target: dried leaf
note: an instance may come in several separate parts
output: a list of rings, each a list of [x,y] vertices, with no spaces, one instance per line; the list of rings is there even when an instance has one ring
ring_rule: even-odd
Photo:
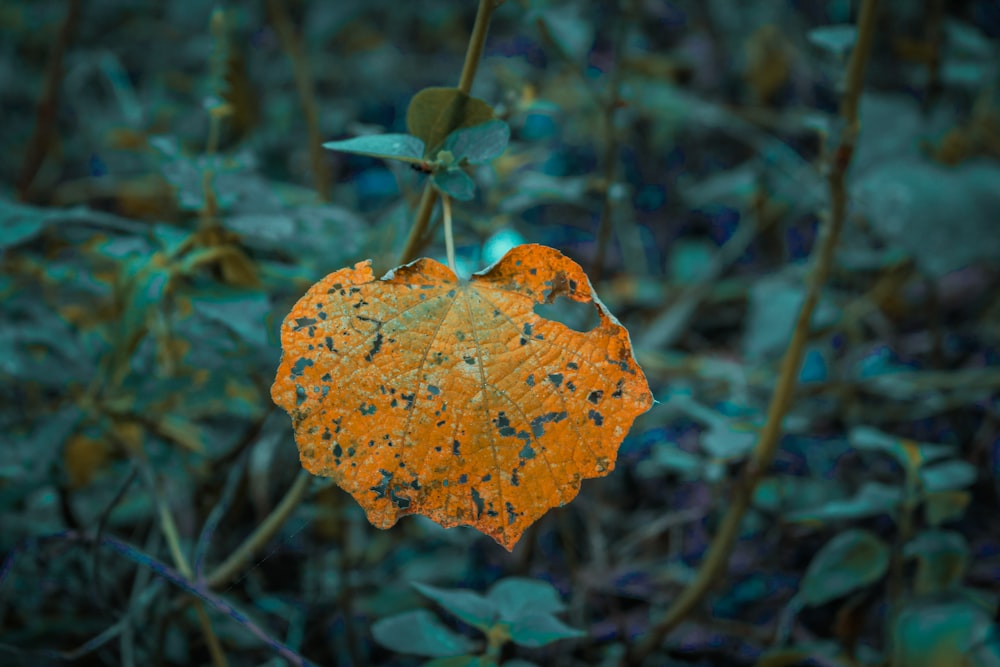
[[[652,398],[644,376],[633,357],[628,333],[597,298],[580,266],[557,251],[537,244],[516,247],[495,265],[465,282],[435,260],[421,259],[374,280],[369,261],[335,272],[313,286],[293,309],[282,326],[283,357],[272,392],[273,400],[291,414],[303,466],[314,474],[328,476],[355,497],[376,527],[389,528],[402,516],[419,512],[444,526],[471,525],[511,550],[527,527],[550,509],[574,499],[582,479],[606,475],[613,469],[618,447],[636,417],[650,407]],[[585,334],[535,315],[533,307],[561,296],[596,306],[601,322]]]

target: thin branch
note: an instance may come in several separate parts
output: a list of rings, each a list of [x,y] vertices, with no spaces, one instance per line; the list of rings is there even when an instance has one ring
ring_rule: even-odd
[[[778,378],[767,413],[767,418],[749,462],[736,484],[717,532],[694,579],[652,627],[650,631],[623,659],[623,665],[637,665],[659,648],[666,637],[695,609],[712,587],[722,579],[744,515],[750,504],[757,484],[769,468],[777,451],[784,417],[790,406],[809,335],[812,316],[831,268],[838,238],[845,222],[847,205],[846,174],[853,153],[858,123],[857,109],[862,87],[862,81],[874,34],[878,0],[863,0],[858,23],[859,37],[848,66],[846,90],[841,107],[841,115],[846,125],[840,144],[835,152],[829,175],[831,202],[830,215],[822,227],[808,282],[805,299],[800,309],[792,337],[781,364]]]
[[[493,11],[502,3],[495,0],[480,0],[478,9],[473,29],[467,49],[458,87],[463,93],[470,93],[484,48]]]
[[[306,495],[312,478],[311,473],[301,470],[292,485],[278,504],[250,536],[205,578],[205,585],[211,588],[217,588],[229,582],[254,555],[261,548],[274,536]]]
[[[159,517],[161,530],[167,542],[171,557],[181,576],[189,580],[193,578],[193,572],[189,562],[181,546],[181,540],[172,514],[160,491],[159,481],[154,474],[143,461],[140,465],[143,469],[148,482]],[[228,661],[201,600],[196,598],[193,603],[198,622],[211,656],[213,664],[217,667],[228,667]]]
[[[55,41],[48,65],[43,92],[38,104],[34,129],[28,143],[17,184],[18,195],[22,201],[27,201],[31,192],[31,187],[49,152],[53,139],[57,134],[55,125],[59,102],[60,87],[62,82],[65,56],[74,38],[82,11],[82,0],[70,0],[66,13]]]
[[[291,62],[296,87],[303,113],[309,142],[309,153],[313,174],[315,190],[323,201],[331,201],[331,172],[322,147],[322,139],[320,135],[318,104],[316,99],[314,81],[309,61],[301,40],[295,29],[286,9],[284,0],[266,0],[266,10],[283,49]]]
[[[619,13],[614,39],[610,79],[608,85],[607,98],[603,100],[603,120],[604,148],[602,158],[604,169],[604,198],[597,232],[595,257],[591,268],[590,279],[595,284],[601,280],[605,267],[608,247],[612,237],[614,209],[614,187],[618,179],[620,138],[615,123],[615,115],[620,99],[620,90],[624,69],[622,62],[628,29],[635,10],[635,3],[631,0],[626,0],[626,8]]]

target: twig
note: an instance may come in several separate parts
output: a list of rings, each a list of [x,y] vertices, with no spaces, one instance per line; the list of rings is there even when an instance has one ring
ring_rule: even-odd
[[[323,201],[331,201],[331,176],[330,169],[323,150],[318,119],[319,115],[312,72],[309,61],[301,40],[297,34],[286,9],[284,0],[266,0],[266,9],[283,49],[291,62],[295,83],[303,113],[308,136],[310,161],[312,166],[315,190]]]
[[[43,92],[37,107],[35,127],[28,143],[17,184],[19,198],[23,201],[28,201],[32,184],[48,153],[53,139],[57,133],[54,127],[59,103],[59,94],[63,76],[63,65],[65,56],[74,38],[81,14],[82,0],[70,0],[49,60]]]
[[[148,568],[158,575],[213,607],[244,627],[287,660],[293,665],[305,665],[309,664],[304,658],[288,647],[270,636],[247,616],[206,587],[193,582],[166,564],[147,555],[125,542],[106,536],[100,540],[99,544],[110,548],[137,564]],[[58,539],[92,541],[88,538],[75,532],[69,532],[48,536],[37,541]]]
[[[493,11],[501,4],[503,0],[480,0],[473,29],[467,49],[458,87],[463,93],[470,94],[477,70],[484,48]]]
[[[308,472],[301,470],[292,485],[278,504],[250,536],[204,579],[205,585],[211,588],[217,588],[230,581],[252,556],[275,535],[305,496],[312,478]]]
[[[171,557],[181,576],[190,580],[194,576],[189,562],[181,546],[180,537],[172,514],[160,491],[159,482],[152,471],[142,462],[141,465],[147,478],[160,521],[161,530],[167,542]],[[210,653],[213,664],[217,667],[228,667],[228,661],[201,600],[195,599],[193,603],[198,622]]]
[[[619,134],[615,126],[615,113],[618,107],[623,69],[622,60],[628,28],[635,6],[633,0],[627,0],[627,5],[618,18],[618,23],[615,33],[611,67],[612,69],[608,86],[607,99],[603,100],[604,149],[602,157],[604,168],[604,198],[596,238],[596,248],[595,257],[591,268],[590,279],[595,284],[600,281],[604,271],[608,246],[612,236],[614,208],[613,198],[619,170]]]
[[[399,264],[405,264],[416,259],[425,242],[425,233],[430,221],[437,199],[437,191],[429,178],[425,186],[405,247],[401,254]]]
[[[695,578],[651,628],[648,634],[633,648],[626,653],[622,664],[638,665],[658,648],[666,637],[694,610],[711,588],[723,575],[745,513],[750,504],[757,484],[771,465],[778,447],[784,417],[791,403],[809,334],[811,318],[830,270],[838,238],[845,222],[847,205],[846,173],[852,157],[858,128],[858,101],[860,97],[864,72],[874,35],[878,0],[863,0],[858,21],[858,40],[848,65],[846,88],[840,111],[846,126],[834,156],[828,179],[831,197],[830,215],[822,227],[807,287],[805,299],[800,309],[792,337],[781,364],[778,378],[769,407],[766,421],[750,459],[735,487],[722,521]]]

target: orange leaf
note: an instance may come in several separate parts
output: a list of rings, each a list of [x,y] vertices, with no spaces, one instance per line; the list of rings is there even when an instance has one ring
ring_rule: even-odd
[[[281,331],[283,356],[272,391],[273,400],[291,415],[302,464],[311,473],[330,477],[358,501],[375,527],[389,528],[403,515],[424,514],[445,527],[471,525],[511,550],[527,527],[549,510],[575,498],[582,479],[607,475],[614,467],[617,450],[635,418],[653,404],[646,379],[634,360],[628,333],[597,298],[581,267],[554,249],[538,245],[517,246],[492,267],[466,281],[438,262],[423,258],[374,280],[369,261],[332,273],[312,287],[287,316]],[[533,306],[562,296],[596,306],[601,323],[584,334],[534,314]]]

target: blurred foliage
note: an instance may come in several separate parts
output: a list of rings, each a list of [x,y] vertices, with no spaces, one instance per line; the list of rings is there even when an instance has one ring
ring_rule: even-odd
[[[323,142],[406,132],[423,142],[406,157],[434,160],[463,139],[426,116],[413,122],[410,102],[420,90],[448,90],[460,70],[476,3],[295,0],[286,7],[302,53],[289,53],[263,3],[13,1],[0,4],[0,151],[0,505],[0,664],[209,664],[212,660],[191,599],[204,603],[229,664],[421,664],[496,664],[611,665],[693,576],[754,440],[803,291],[804,263],[828,204],[824,167],[842,129],[836,109],[856,2],[508,0],[497,11],[473,91],[510,130],[505,152],[493,162],[443,170],[469,198],[454,206],[459,266],[475,271],[526,240],[556,246],[587,266],[605,257],[598,293],[628,327],[659,404],[638,421],[611,477],[586,483],[576,504],[548,514],[511,555],[476,533],[411,518],[389,532],[375,531],[337,489],[316,481],[307,501],[239,577],[213,593],[204,580],[268,515],[298,469],[289,423],[272,408],[267,392],[278,360],[277,325],[306,288],[331,270],[371,256],[380,271],[396,264],[427,174],[367,153],[321,152],[332,177],[329,202],[317,193],[295,57],[308,61]],[[884,2],[861,115],[863,127],[850,173],[851,217],[819,312],[776,464],[758,489],[724,580],[649,664],[999,666],[1000,494],[1000,138],[1000,10],[989,0],[954,2]],[[171,516],[194,577],[173,570],[163,515]],[[614,230],[603,251],[595,239],[604,215]],[[473,114],[462,132],[481,132],[488,117]],[[448,624],[424,606],[429,598],[448,614]],[[433,240],[426,252],[441,259],[444,245]]]

